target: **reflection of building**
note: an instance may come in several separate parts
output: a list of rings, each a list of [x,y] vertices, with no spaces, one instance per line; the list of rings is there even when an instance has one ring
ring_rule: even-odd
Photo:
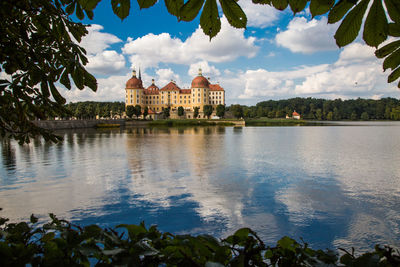
[[[145,89],[142,83],[140,72],[139,73],[139,77],[136,77],[136,70],[133,71],[133,76],[127,81],[125,91],[126,89],[125,105],[139,105],[143,108],[147,106],[149,109],[149,113],[153,112],[157,113],[168,107],[174,112],[179,106],[183,107],[185,111],[193,112],[195,107],[199,107],[199,111],[202,112],[204,105],[212,105],[214,109],[219,104],[225,105],[225,90],[218,84],[210,84],[209,80],[202,76],[201,68],[199,70],[199,75],[192,80],[191,89],[182,89],[173,81],[172,81],[160,89],[156,86],[153,79],[152,85]]]

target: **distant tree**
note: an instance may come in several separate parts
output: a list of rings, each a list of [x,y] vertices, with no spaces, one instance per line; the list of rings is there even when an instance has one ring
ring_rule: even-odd
[[[143,115],[143,117],[145,120],[148,114],[148,110],[149,110],[147,106],[144,108]]]
[[[315,115],[317,120],[322,120],[323,119],[322,116],[322,110],[321,109],[317,109],[316,111],[316,115]]]
[[[203,110],[205,117],[206,115],[208,119],[209,119],[213,111],[213,109],[212,105],[204,105]]]
[[[85,113],[85,111],[84,107],[82,103],[78,103],[80,104],[77,104],[74,114],[75,117],[79,119],[82,119]]]
[[[196,118],[199,116],[199,107],[194,107],[194,112],[193,117]]]
[[[170,108],[168,107],[163,109],[163,113],[165,118],[169,118],[170,116]]]
[[[135,109],[134,113],[137,118],[140,118],[138,117],[142,114],[141,107],[140,105],[136,105],[135,108]]]
[[[359,120],[358,119],[358,117],[356,112],[352,112],[351,115],[350,119],[353,121]]]
[[[244,116],[243,111],[243,109],[241,105],[237,104],[235,105],[231,105],[230,110],[232,113],[234,117],[238,118],[242,118]]]
[[[178,116],[180,116],[180,117],[184,115],[184,108],[181,106],[179,106],[178,109]]]
[[[368,120],[369,120],[369,116],[367,112],[363,112],[361,115],[361,120],[365,121]]]
[[[331,111],[327,114],[327,118],[326,116],[327,120],[332,121],[333,119],[333,112]]]
[[[221,118],[223,118],[225,114],[225,106],[221,104],[219,104],[218,106],[217,104],[216,111],[216,115]]]
[[[126,114],[129,118],[133,118],[132,117],[135,113],[135,107],[132,105],[128,105],[126,108]]]

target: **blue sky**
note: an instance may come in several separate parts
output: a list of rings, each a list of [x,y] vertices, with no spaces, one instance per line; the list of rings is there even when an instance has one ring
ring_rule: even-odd
[[[162,87],[174,79],[181,88],[190,88],[191,80],[197,75],[198,67],[202,68],[204,76],[210,77],[213,83],[219,82],[226,91],[226,101],[228,105],[237,103],[251,105],[264,100],[273,99],[285,99],[295,97],[340,98],[345,99],[361,97],[378,99],[389,96],[398,98],[400,93],[395,84],[386,84],[387,74],[382,71],[382,62],[374,57],[374,49],[366,46],[359,37],[354,43],[339,50],[333,37],[338,25],[328,25],[326,17],[320,16],[312,19],[307,10],[295,16],[288,10],[281,12],[269,6],[255,5],[249,0],[239,0],[239,4],[247,14],[248,24],[246,30],[232,28],[221,13],[222,28],[219,34],[210,42],[199,27],[199,16],[193,22],[178,22],[176,18],[168,13],[163,1],[148,9],[140,10],[136,2],[132,0],[130,15],[123,21],[113,14],[109,1],[103,1],[97,6],[93,20],[82,21],[91,25],[88,36],[80,43],[87,49],[89,61],[87,69],[97,77],[99,86],[98,90],[95,94],[88,89],[82,91],[75,89],[64,93],[68,100],[73,102],[90,100],[101,101],[124,101],[124,88],[133,68],[141,68],[145,88],[150,85],[154,77],[157,86]]]

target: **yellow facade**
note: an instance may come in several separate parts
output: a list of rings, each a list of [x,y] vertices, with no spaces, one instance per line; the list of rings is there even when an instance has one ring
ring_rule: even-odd
[[[146,90],[143,86],[140,74],[138,78],[135,71],[133,71],[133,76],[127,81],[125,90],[126,90],[125,102],[126,106],[133,105],[140,105],[143,109],[147,106],[150,112],[157,113],[161,112],[165,108],[171,108],[172,111],[176,111],[180,105],[183,107],[185,111],[193,112],[195,107],[199,107],[199,111],[202,112],[204,105],[212,105],[214,108],[219,104],[225,105],[225,90],[217,84],[210,84],[209,80],[202,76],[201,69],[199,71],[199,75],[193,79],[191,89],[182,89],[173,81],[172,81],[160,89],[155,84],[153,80],[152,84]]]

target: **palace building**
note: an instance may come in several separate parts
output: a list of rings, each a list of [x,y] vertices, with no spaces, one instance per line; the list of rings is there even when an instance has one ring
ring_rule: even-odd
[[[215,107],[220,104],[225,105],[225,90],[218,84],[211,84],[209,80],[202,75],[201,69],[199,69],[199,75],[192,80],[191,88],[187,89],[181,89],[173,80],[160,89],[155,84],[154,78],[150,87],[145,88],[144,89],[139,69],[139,77],[136,77],[136,71],[133,69],[133,75],[126,83],[126,87],[125,104],[126,106],[133,105],[133,106],[140,105],[143,109],[147,106],[149,110],[149,114],[160,113],[165,108],[169,107],[172,111],[176,111],[180,105],[183,107],[185,111],[189,113],[193,112],[195,107],[199,107],[199,112],[202,113],[205,105],[212,105],[215,112]]]

